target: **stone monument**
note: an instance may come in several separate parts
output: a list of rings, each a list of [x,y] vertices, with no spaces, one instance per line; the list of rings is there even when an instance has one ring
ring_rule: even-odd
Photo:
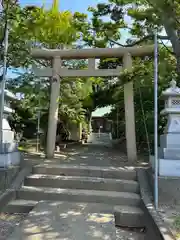
[[[14,139],[14,133],[11,129],[7,119],[9,115],[9,114],[13,112],[13,110],[10,106],[10,100],[12,99],[16,99],[15,95],[10,92],[11,91],[5,90],[4,110],[3,123],[3,142],[4,143],[0,144],[0,168],[6,168],[13,165],[18,165],[20,162],[20,152],[18,151],[18,147],[16,142]]]
[[[165,106],[163,110],[161,111],[161,115],[163,115],[167,117],[167,124],[163,135],[160,136],[160,146],[158,150],[159,162],[159,176],[180,177],[180,88],[176,86],[176,82],[177,81],[173,80],[170,83],[170,87],[161,93],[165,100]],[[150,159],[152,166],[153,170],[154,168],[154,157],[152,156],[151,155]]]

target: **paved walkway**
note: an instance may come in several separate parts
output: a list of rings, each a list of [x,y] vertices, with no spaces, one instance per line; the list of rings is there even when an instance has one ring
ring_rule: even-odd
[[[25,165],[33,163],[33,165],[36,164],[44,163],[55,164],[68,164],[92,166],[98,166],[117,167],[128,166],[132,166],[132,163],[128,161],[126,154],[121,152],[117,149],[113,149],[108,147],[104,147],[99,145],[97,146],[89,144],[87,145],[73,146],[69,147],[66,149],[61,149],[60,153],[56,152],[54,158],[49,160],[45,159],[43,153],[40,158],[36,153],[30,154],[25,154],[24,163]],[[141,158],[138,162],[133,163],[133,166],[146,166],[147,162],[143,162]]]
[[[67,156],[65,159],[61,160],[61,163],[67,163],[81,165],[103,166],[110,166],[108,167],[115,166],[120,166],[121,164],[125,164],[128,162],[125,154],[120,154],[118,151],[107,148],[106,147],[98,146],[97,147],[89,145],[89,146],[78,147],[70,150],[69,152],[67,149]]]
[[[78,203],[74,202],[72,203],[64,201],[62,202],[40,201],[23,222],[15,230],[8,239],[11,240],[40,239],[47,240],[51,239],[76,240],[82,240],[86,239],[89,240],[93,239],[102,240],[117,240],[117,234],[114,221],[113,205],[97,203]],[[127,163],[127,159],[125,155],[120,155],[118,151],[105,147],[101,144],[97,146],[89,144],[89,145],[75,146],[64,150],[64,152],[55,154],[55,158],[48,160],[38,157],[34,160],[36,164],[42,162],[52,164],[50,163],[63,164],[70,164],[84,166],[90,166],[115,167],[123,165]],[[26,163],[32,161],[28,157],[24,159]]]
[[[113,205],[90,203],[72,203],[63,201],[59,202],[40,201],[23,222],[15,230],[8,239],[11,240],[31,240],[40,239],[47,240],[51,239],[76,240],[86,239],[89,240],[94,239],[103,240],[114,240],[121,239],[114,224]],[[69,148],[61,150],[61,153],[56,153],[54,158],[50,160],[45,159],[34,155],[26,155],[24,163],[27,164],[38,164],[42,163],[57,164],[70,164],[84,166],[95,166],[115,168],[126,166],[131,166],[131,163],[128,163],[127,156],[112,148],[106,147],[101,144],[94,145],[88,144],[89,145],[73,146]]]
[[[31,211],[26,219],[22,223],[20,227],[16,228],[12,235],[8,240],[33,240],[37,239],[48,240],[86,240],[116,240],[116,229],[114,223],[113,207],[108,206],[110,205],[88,203],[54,202],[42,201],[37,204],[35,208]]]
[[[84,165],[97,166],[120,167],[126,165],[131,166],[132,164],[131,162],[128,162],[127,155],[121,151],[117,148],[112,148],[112,142],[109,133],[100,133],[100,137],[98,133],[92,133],[88,140],[88,144],[81,145],[71,145],[66,148],[62,148],[59,153],[56,151],[54,158],[49,160],[44,159],[44,154],[41,154],[41,158],[37,153],[31,154],[25,154],[25,164],[31,163],[38,164],[43,162],[53,164],[69,164]],[[133,166],[143,165],[144,166],[148,164],[145,160],[140,157],[138,162],[133,163]]]

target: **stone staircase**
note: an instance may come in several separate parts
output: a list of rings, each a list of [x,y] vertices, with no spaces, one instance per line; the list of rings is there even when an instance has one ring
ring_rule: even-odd
[[[88,143],[90,143],[94,145],[111,146],[111,134],[109,133],[91,133],[89,137],[88,138]]]
[[[145,240],[146,234],[134,230],[145,228],[144,213],[141,209],[141,198],[139,192],[139,185],[136,176],[136,169],[125,167],[120,168],[106,167],[85,166],[56,164],[41,164],[33,167],[32,175],[27,176],[22,187],[17,192],[17,198],[8,203],[3,212],[14,213],[28,213],[42,200],[57,202],[58,201],[63,201],[68,210],[70,204],[86,203],[91,212],[96,212],[96,214],[112,214],[113,224],[111,228],[113,232],[111,238],[106,239],[133,240]],[[98,223],[102,229],[103,224],[106,225],[105,223]],[[104,239],[102,238],[97,238],[93,237],[86,239]],[[91,214],[87,210],[87,215]],[[84,220],[81,220],[84,225]]]

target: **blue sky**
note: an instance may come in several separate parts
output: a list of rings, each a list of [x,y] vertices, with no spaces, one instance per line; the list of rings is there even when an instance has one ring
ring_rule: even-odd
[[[90,13],[87,10],[89,6],[94,6],[94,8],[97,4],[102,2],[103,3],[107,1],[108,0],[59,0],[59,9],[63,11],[66,10],[68,10],[72,12],[77,12],[75,11],[86,13],[91,17]],[[21,0],[19,1],[21,5],[21,6],[32,5],[42,6],[43,2],[47,8],[51,6],[53,1],[51,0]],[[122,30],[123,34],[124,33],[122,37],[122,43],[124,43],[128,35],[127,31]],[[128,21],[130,20],[128,19],[127,19]]]
[[[85,13],[85,12],[88,13],[87,9],[88,9],[89,6],[95,6],[98,4],[96,3],[105,2],[101,0],[60,0],[60,10],[68,10],[72,12],[76,12],[77,11]],[[44,1],[47,7],[47,8],[51,6],[52,2],[51,0],[41,1],[43,0],[20,0],[20,2],[23,7],[27,5],[36,5],[41,6]],[[94,115],[101,116],[110,111],[110,108],[108,107],[104,107],[106,108],[98,109],[94,112]],[[11,77],[13,76],[12,72],[10,72]],[[89,16],[90,18],[90,15]]]
[[[59,0],[59,9],[63,11],[66,10],[70,10],[68,11],[74,12],[78,11],[81,12],[86,13],[91,17],[90,13],[87,10],[89,6],[94,6],[94,7],[99,3],[103,3],[107,1],[108,0]],[[53,1],[51,0],[21,0],[19,1],[21,5],[21,6],[32,5],[42,6],[43,2],[47,8],[51,6]],[[123,31],[124,33],[124,37],[122,37],[122,42],[124,42],[126,37],[127,37],[127,31]],[[129,21],[129,19],[126,20]]]
[[[87,10],[88,6],[94,6],[98,3],[103,2],[105,1],[99,0],[59,0],[60,4],[60,9],[63,10],[69,10],[73,12],[75,11],[84,12]],[[41,6],[44,1],[47,7],[51,6],[52,2],[52,0],[20,0],[20,2],[22,6],[29,5],[36,5]]]
[[[88,10],[88,6],[95,6],[98,4],[96,3],[105,2],[101,0],[59,0],[60,4],[59,3],[61,11],[68,10],[72,12],[76,12],[77,11],[81,12],[85,13],[84,12],[88,13],[87,8]],[[44,2],[47,8],[51,6],[53,1],[51,0],[21,0],[19,1],[22,7],[23,7],[27,5],[33,5],[42,6],[42,5]],[[12,73],[11,69],[9,72],[8,70],[8,75],[11,77],[16,77],[17,75]],[[89,16],[90,18],[90,15]]]
[[[63,10],[68,10],[72,12],[76,12],[77,11],[81,12],[86,13],[89,15],[89,19],[91,17],[90,13],[87,10],[89,6],[95,6],[99,3],[103,2],[103,3],[107,1],[105,0],[59,0],[59,2],[60,10],[65,11]],[[22,7],[29,5],[31,5],[42,6],[44,3],[47,8],[49,8],[51,5],[52,7],[52,0],[19,0],[20,3]],[[121,32],[123,33],[121,41],[123,44],[128,36],[128,35],[127,31],[123,30]],[[7,72],[10,77],[14,77],[18,76],[11,71],[11,70]]]
[[[99,3],[101,2],[105,2],[107,0],[59,0],[60,4],[60,10],[65,11],[63,10],[68,10],[72,12],[77,12],[75,11],[86,13],[91,17],[87,10],[89,6],[95,6]],[[52,4],[52,0],[20,0],[20,3],[22,7],[26,6],[27,5],[33,5],[42,6],[42,5],[44,2],[47,8],[51,6]],[[110,111],[110,107],[104,107],[106,108],[98,109],[96,110],[94,114],[94,115],[99,116],[101,116]],[[124,32],[122,39],[122,42],[124,42],[128,35],[126,31],[122,31]],[[17,76],[13,74],[10,70],[8,76],[13,77]]]

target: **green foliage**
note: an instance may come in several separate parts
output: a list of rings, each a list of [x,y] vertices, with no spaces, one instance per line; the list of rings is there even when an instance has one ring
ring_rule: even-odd
[[[127,40],[125,45],[129,46],[147,44],[152,44],[153,42],[154,29],[157,28],[159,35],[164,29],[167,33],[166,39],[171,40],[172,48],[159,44],[160,53],[159,66],[159,96],[161,91],[167,87],[169,82],[173,77],[177,78],[177,72],[180,73],[180,17],[180,9],[179,0],[172,1],[164,0],[155,1],[157,0],[109,0],[101,3],[94,7],[89,8],[93,15],[90,28],[94,31],[89,31],[89,35],[88,38],[92,40],[87,42],[87,44],[93,46],[99,46],[95,44],[100,40],[103,46],[124,46],[121,41],[122,35],[122,30],[127,30],[127,31],[131,37]],[[147,142],[145,131],[144,120],[146,123],[149,136],[149,141],[153,146],[154,118],[154,95],[153,84],[154,72],[153,57],[147,57],[143,59],[135,58],[133,61],[133,67],[132,71],[123,71],[119,79],[114,84],[111,78],[105,81],[110,83],[99,89],[94,95],[94,101],[95,105],[100,107],[108,105],[114,106],[109,116],[115,123],[117,118],[117,108],[119,113],[119,132],[120,136],[124,136],[125,127],[124,104],[124,99],[123,84],[133,80],[134,84],[134,94],[136,121],[137,142],[142,143]],[[122,66],[122,59],[102,59],[100,62],[100,68],[115,68],[118,66]],[[162,133],[165,122],[164,118],[160,117],[159,128],[159,133]],[[163,100],[159,99],[159,111],[163,109],[164,104]],[[175,58],[169,53],[174,52]],[[142,107],[144,112],[142,114]]]
[[[164,0],[158,0],[160,1],[152,0],[137,0],[139,1],[133,0],[110,0],[105,3],[101,3],[94,7],[90,7],[89,9],[93,14],[92,24],[95,29],[98,33],[99,28],[104,29],[102,28],[107,27],[107,30],[110,29],[110,34],[112,30],[110,26],[113,26],[113,30],[119,32],[119,28],[123,29],[127,28],[133,36],[137,36],[139,38],[146,35],[154,32],[155,26],[159,26],[161,31],[163,26],[168,33],[166,24],[165,16],[169,16],[167,18],[174,29],[178,30],[180,26],[179,25],[179,16],[180,11],[179,0],[172,1]],[[106,21],[102,20],[102,17],[106,17]],[[115,35],[114,41],[117,36],[120,37],[120,35]],[[128,22],[127,17],[131,17]],[[171,41],[169,34],[168,37]],[[110,35],[113,37],[113,34]]]
[[[48,79],[40,80],[36,79],[32,74],[24,74],[19,77],[15,79],[9,79],[7,87],[15,93],[22,93],[22,99],[18,101],[19,103],[15,102],[14,106],[16,109],[16,113],[14,114],[14,118],[18,122],[17,118],[20,117],[22,123],[23,125],[23,119],[27,119],[29,121],[36,123],[37,119],[37,111],[40,110],[41,112],[42,120],[41,118],[42,127],[45,128],[47,127],[47,120],[49,105],[49,89],[50,85]],[[69,121],[80,121],[84,119],[85,111],[83,107],[83,100],[87,98],[92,88],[92,84],[90,80],[76,79],[71,80],[67,79],[63,79],[61,83],[60,98],[59,97],[60,105],[60,112],[59,110],[60,119],[66,122]],[[26,118],[25,114],[24,116],[24,111],[28,113]]]
[[[86,20],[87,16],[78,12],[74,14],[68,11],[60,12],[56,3],[49,9],[44,8],[44,6],[40,7],[34,6],[28,6],[21,8],[17,1],[11,1],[7,0],[6,2],[10,2],[10,4],[6,4],[2,9],[0,13],[0,45],[3,41],[4,37],[3,38],[6,19],[8,19],[9,33],[9,42],[8,61],[8,65],[12,67],[29,67],[34,61],[31,57],[30,53],[30,49],[33,47],[58,48],[62,48],[72,46],[80,37],[84,28],[86,28]],[[40,64],[44,64],[49,65],[50,63],[46,61],[41,61]]]
[[[168,0],[124,0],[109,0],[104,3],[97,4],[97,6],[89,8],[93,15],[91,27],[95,33],[94,42],[98,41],[100,36],[100,41],[103,42],[104,46],[109,44],[112,46],[117,44],[124,47],[121,43],[121,36],[122,30],[126,29],[131,36],[126,42],[125,46],[130,46],[140,44],[152,43],[152,39],[156,28],[160,36],[165,29],[166,35],[158,38],[163,39],[169,40],[172,45],[172,50],[167,50],[174,54],[176,58],[177,70],[178,76],[180,80],[180,7],[179,0],[170,1]],[[94,35],[91,34],[92,39]]]
[[[179,34],[180,26],[179,22],[180,10],[179,0],[170,1],[166,0],[137,0],[109,0],[99,4],[95,7],[90,7],[89,10],[92,14],[92,20],[88,22],[86,14],[76,12],[73,14],[68,11],[59,12],[58,5],[58,1],[54,0],[51,9],[46,9],[43,7],[30,6],[22,8],[16,3],[7,8],[4,7],[0,15],[0,39],[3,39],[4,27],[7,15],[11,17],[9,23],[10,28],[8,62],[9,67],[24,67],[27,73],[19,77],[8,82],[8,87],[14,92],[24,92],[24,98],[19,101],[14,103],[17,110],[14,118],[16,123],[27,127],[30,121],[36,125],[38,107],[42,112],[41,122],[44,129],[47,125],[47,121],[49,104],[49,93],[50,85],[48,79],[43,79],[40,81],[28,72],[33,62],[39,66],[51,66],[51,62],[44,60],[34,60],[30,57],[29,52],[31,47],[49,48],[66,48],[78,46],[77,40],[81,40],[79,45],[83,46],[82,42],[91,47],[102,47],[113,46],[117,43],[121,46],[122,30],[126,29],[133,36],[127,40],[127,44],[134,45],[137,39],[142,46],[141,40],[144,39],[144,44],[152,43],[152,35],[156,26],[159,32],[165,29],[168,39],[172,42],[172,47],[161,51],[160,55],[159,70],[159,93],[166,87],[172,76],[176,76],[176,60],[180,72],[180,42]],[[92,111],[98,107],[110,105],[115,105],[110,116],[115,121],[117,108],[119,109],[120,130],[120,134],[124,136],[124,106],[123,85],[129,81],[134,81],[134,93],[136,120],[137,142],[146,142],[145,132],[143,129],[144,120],[142,116],[142,103],[143,101],[144,117],[146,121],[151,144],[153,139],[153,58],[149,57],[143,59],[135,58],[133,61],[133,68],[131,72],[127,71],[122,72],[119,79],[114,84],[111,78],[102,79],[89,78],[91,79],[77,78],[74,79],[64,78],[61,83],[60,96],[60,106],[59,117],[64,121],[85,121],[85,116],[90,119]],[[122,65],[122,59],[100,59],[99,68],[114,68]],[[87,62],[83,60],[81,61],[71,60],[73,61],[64,61],[63,65],[69,68],[82,69],[87,68]],[[162,118],[159,131],[161,132],[165,122]],[[159,111],[163,106],[163,101],[159,99]],[[173,49],[176,59],[172,57],[169,52]],[[127,22],[127,17],[132,19]]]
[[[49,102],[48,104],[49,94],[49,81],[45,80],[46,79],[40,81],[31,74],[26,73],[14,79],[9,79],[7,83],[7,88],[11,90],[14,94],[21,94],[21,99],[16,101],[12,101],[12,106],[15,110],[15,113],[12,114],[11,123],[14,129],[18,132],[25,131],[25,135],[27,136],[31,135],[32,138],[34,132],[36,134],[37,120],[37,115],[39,110],[41,110],[41,127],[46,129],[47,122],[48,110]]]
[[[114,107],[109,115],[109,116],[115,123],[117,120],[117,114],[118,112],[119,130],[119,137],[125,136],[125,125],[124,102],[124,93],[122,84],[130,80],[129,77],[134,81],[134,97],[135,109],[136,129],[136,133],[137,141],[140,146],[147,149],[147,141],[149,141],[151,146],[151,150],[153,150],[154,130],[154,70],[154,66],[153,59],[149,58],[144,60],[137,58],[133,62],[133,70],[130,75],[128,72],[123,72],[118,82],[114,85],[108,89],[106,89],[105,96],[99,103],[114,105]],[[172,76],[176,77],[176,69],[175,60],[166,50],[161,50],[159,57],[159,86],[158,90],[159,100],[159,114],[164,107],[164,100],[160,98],[162,91],[167,88],[172,78]],[[159,130],[159,134],[162,134],[166,121],[166,119],[159,115]],[[146,136],[146,132],[144,122],[147,128],[148,136]],[[106,101],[108,95],[108,100]],[[114,131],[117,132],[117,130]]]
[[[174,217],[173,222],[173,226],[178,233],[180,231],[180,216],[178,215]],[[178,234],[178,235],[179,235],[180,234]]]
[[[8,66],[12,68],[16,68],[21,67],[26,72],[15,79],[10,79],[7,84],[8,88],[15,93],[23,93],[23,98],[19,101],[13,103],[13,107],[17,110],[10,122],[16,130],[28,128],[30,122],[32,123],[34,131],[36,130],[37,120],[37,111],[41,109],[41,127],[45,129],[47,128],[49,101],[50,83],[49,79],[37,79],[29,71],[34,63],[37,67],[47,66],[51,66],[51,61],[43,60],[35,60],[31,58],[30,51],[31,47],[50,48],[59,48],[74,47],[73,45],[80,37],[82,33],[88,26],[86,19],[86,14],[82,14],[77,12],[73,14],[68,11],[60,12],[58,6],[58,1],[54,0],[51,8],[49,10],[43,7],[31,6],[21,8],[18,3],[8,5],[3,7],[0,17],[0,39],[3,35],[6,21],[8,17],[9,31]],[[65,122],[72,121],[80,121],[84,120],[85,114],[85,110],[83,107],[83,101],[87,99],[92,90],[93,80],[76,78],[72,80],[66,78],[61,81],[59,117]],[[82,69],[87,67],[87,61],[72,61],[62,63],[69,68],[78,68]]]

